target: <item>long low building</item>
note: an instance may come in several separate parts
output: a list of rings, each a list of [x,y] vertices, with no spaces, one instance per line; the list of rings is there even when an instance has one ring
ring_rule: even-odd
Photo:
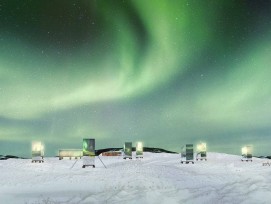
[[[104,152],[103,151],[102,156],[120,156],[123,154],[119,151],[109,151],[108,152]]]
[[[81,149],[63,149],[59,150],[59,160],[61,160],[65,157],[68,157],[69,159],[73,158],[78,159],[76,158],[81,158],[83,155],[83,153]]]

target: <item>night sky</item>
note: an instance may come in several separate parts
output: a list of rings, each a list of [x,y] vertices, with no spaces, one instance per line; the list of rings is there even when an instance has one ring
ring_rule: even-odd
[[[181,146],[187,143],[207,142],[208,151],[212,151],[239,154],[243,145],[252,143],[255,155],[271,155],[271,1],[235,1],[227,0],[223,1],[143,0],[113,0],[109,1],[101,0],[0,0],[0,154],[11,154],[30,157],[31,145],[32,140],[44,141],[46,157],[56,155],[59,148],[82,148],[82,138],[96,138],[96,148],[121,147],[125,141],[142,141],[145,146],[162,148],[180,152]]]

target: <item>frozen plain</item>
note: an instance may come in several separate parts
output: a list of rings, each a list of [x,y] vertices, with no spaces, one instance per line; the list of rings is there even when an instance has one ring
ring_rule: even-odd
[[[123,160],[122,157],[100,157],[108,168],[106,170],[97,157],[96,160],[96,168],[91,167],[82,169],[82,160],[63,160],[59,161],[58,158],[45,158],[45,163],[31,163],[31,159],[9,159],[0,161],[0,203],[11,204],[51,204],[66,203],[70,204],[107,203],[164,203],[168,204],[181,203],[271,203],[271,166],[262,166],[268,159],[263,159],[253,158],[253,162],[240,162],[240,156],[218,153],[208,153],[208,161],[195,161],[195,164],[180,164],[180,155],[176,154],[158,153],[144,153],[144,159]]]

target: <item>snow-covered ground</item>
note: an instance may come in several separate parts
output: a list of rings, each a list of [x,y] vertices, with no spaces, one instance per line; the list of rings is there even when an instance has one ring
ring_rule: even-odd
[[[271,203],[271,166],[263,166],[263,164],[269,160],[253,158],[253,162],[241,162],[239,156],[217,153],[208,153],[208,161],[196,161],[195,164],[180,164],[180,155],[163,153],[144,153],[144,159],[138,160],[124,160],[120,157],[101,157],[108,169],[104,168],[101,162],[96,158],[96,168],[82,168],[82,160],[58,160],[58,158],[45,158],[45,163],[33,163],[28,159],[9,159],[0,161],[0,203],[7,204],[37,204],[42,203],[46,204],[53,203],[132,203],[164,203],[168,204],[175,203]]]

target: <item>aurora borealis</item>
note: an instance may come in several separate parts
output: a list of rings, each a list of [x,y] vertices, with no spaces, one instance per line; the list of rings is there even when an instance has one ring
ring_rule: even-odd
[[[59,148],[82,148],[82,138],[96,138],[96,148],[120,147],[127,141],[141,141],[147,146],[159,147],[179,152],[182,145],[202,141],[207,142],[209,151],[213,151],[239,154],[243,145],[252,144],[256,155],[270,155],[271,131],[271,1],[226,1],[132,0],[113,1],[99,0],[38,0],[5,0],[0,3],[0,154],[11,154],[29,156],[31,140],[40,140],[45,142],[45,155],[55,155]]]

